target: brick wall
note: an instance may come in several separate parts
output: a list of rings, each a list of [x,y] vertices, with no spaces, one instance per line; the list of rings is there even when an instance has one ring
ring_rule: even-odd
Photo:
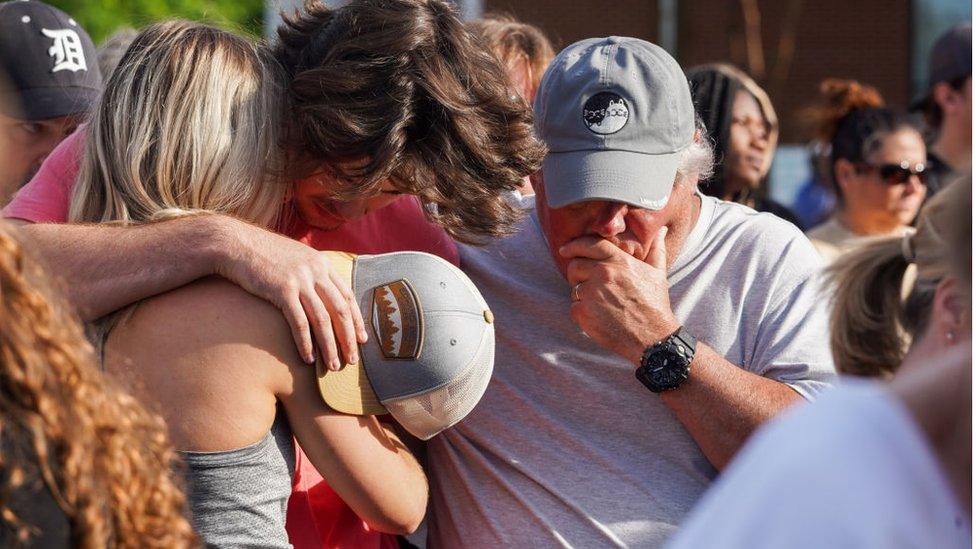
[[[857,79],[878,87],[890,104],[904,107],[910,98],[911,3],[907,0],[754,0],[760,15],[762,57],[750,56],[746,46],[743,7],[753,0],[678,0],[678,59],[684,67],[711,61],[730,61],[751,73],[770,93],[781,119],[783,143],[800,142],[806,139],[806,132],[799,122],[799,110],[817,100],[817,85],[821,79],[832,76]],[[525,21],[538,25],[552,38],[557,49],[582,38],[617,34],[655,41],[658,33],[657,1],[607,0],[485,0],[485,11],[506,11]],[[792,46],[793,56],[778,53]]]
[[[485,0],[484,5],[485,12],[502,12],[511,14],[523,21],[539,26],[547,33],[557,51],[568,45],[581,39],[600,36],[616,35],[637,37],[654,42],[657,37],[657,20],[658,8],[656,0]]]
[[[909,1],[856,0],[757,0],[761,17],[763,64],[754,63],[751,70],[743,36],[745,24],[740,2],[724,0],[696,0],[680,4],[678,44],[680,61],[685,67],[716,60],[729,60],[751,73],[770,94],[781,119],[784,142],[795,142],[805,139],[806,133],[798,119],[799,110],[817,100],[818,82],[827,77],[853,78],[877,87],[891,105],[906,106],[909,99],[910,75],[911,14]],[[793,55],[780,55],[780,51],[789,51],[791,26],[793,30]]]

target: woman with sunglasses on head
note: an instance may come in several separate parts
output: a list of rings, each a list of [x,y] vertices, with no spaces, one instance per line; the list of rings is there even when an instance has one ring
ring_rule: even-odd
[[[827,80],[820,87],[826,104],[821,111],[821,133],[828,138],[831,146],[832,183],[838,198],[838,209],[829,220],[806,233],[827,262],[833,262],[837,257],[874,237],[898,235],[909,229],[925,197],[926,150],[922,135],[907,116],[876,104],[876,93],[855,81]]]

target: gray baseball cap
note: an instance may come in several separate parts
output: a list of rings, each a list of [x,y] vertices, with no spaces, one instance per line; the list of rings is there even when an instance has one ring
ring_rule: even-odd
[[[623,202],[643,208],[658,210],[666,206],[676,176],[681,152],[693,142],[695,131],[695,114],[687,78],[676,61],[660,47],[640,39],[621,37],[584,39],[563,49],[545,73],[534,103],[537,133],[550,149],[543,166],[546,197],[550,207],[556,208],[583,201],[603,199]]]
[[[479,402],[491,378],[494,356],[494,319],[486,303],[472,282],[457,268],[439,257],[419,252],[408,252],[355,256],[351,254],[328,252],[332,266],[349,280],[369,332],[369,340],[360,347],[361,360],[338,371],[330,371],[319,362],[317,373],[320,394],[330,407],[340,412],[358,415],[389,414],[414,436],[426,440],[463,419]]]

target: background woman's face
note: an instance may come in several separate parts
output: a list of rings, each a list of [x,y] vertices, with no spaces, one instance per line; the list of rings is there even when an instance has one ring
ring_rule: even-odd
[[[925,196],[926,189],[919,176],[912,176],[902,183],[893,183],[882,178],[880,171],[877,167],[888,164],[900,165],[904,162],[911,166],[926,163],[926,149],[921,136],[917,131],[910,129],[903,129],[882,138],[880,147],[867,157],[867,165],[856,169],[846,184],[842,184],[846,209],[855,215],[872,218],[877,226],[894,226],[910,224],[917,214]]]
[[[740,90],[735,95],[732,108],[732,118],[727,146],[725,164],[725,176],[731,184],[726,188],[751,189],[758,187],[768,168],[768,158],[772,152],[769,141],[770,127],[763,115],[759,102],[748,91]]]

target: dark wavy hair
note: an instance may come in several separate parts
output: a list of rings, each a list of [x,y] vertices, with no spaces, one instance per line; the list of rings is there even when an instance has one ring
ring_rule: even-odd
[[[399,191],[416,195],[427,205],[428,216],[461,241],[478,242],[480,237],[509,234],[520,213],[505,200],[504,193],[518,188],[524,177],[538,170],[545,153],[544,145],[534,137],[530,109],[524,101],[511,95],[506,75],[497,60],[467,31],[451,6],[441,0],[354,0],[335,10],[308,0],[303,11],[284,19],[274,53],[290,77],[289,92],[292,116],[286,144],[300,178],[326,165],[336,173],[339,183],[333,194],[338,199],[352,199],[375,193],[388,178]]]

